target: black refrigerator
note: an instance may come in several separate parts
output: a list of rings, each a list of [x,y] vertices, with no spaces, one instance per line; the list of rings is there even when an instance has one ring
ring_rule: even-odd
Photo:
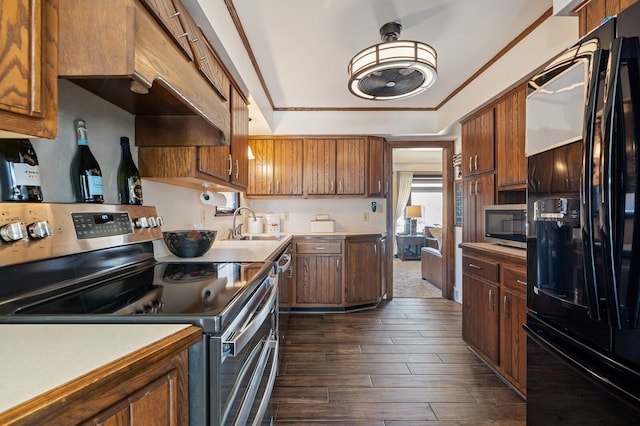
[[[530,80],[527,107],[526,153],[528,157],[527,204],[527,300],[529,311],[524,327],[527,334],[527,423],[531,425],[569,424],[584,425],[640,424],[640,191],[640,145],[640,2],[609,19],[551,61]]]

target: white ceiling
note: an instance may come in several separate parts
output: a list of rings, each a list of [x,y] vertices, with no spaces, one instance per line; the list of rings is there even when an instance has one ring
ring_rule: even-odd
[[[446,99],[551,7],[553,0],[184,0],[187,5],[196,1],[211,24],[251,95],[252,134],[278,132],[279,127],[299,129],[287,125],[287,112],[301,123],[312,113],[321,121],[325,133],[331,133],[331,120],[339,126],[343,117],[354,117],[361,121],[369,113],[373,118],[372,130],[381,117],[389,118],[393,134],[398,135],[397,124],[406,120],[406,136],[417,135],[415,120],[429,122],[429,129],[421,136],[428,136],[430,131],[442,129],[433,117]],[[356,52],[380,42],[379,28],[389,21],[399,21],[403,27],[399,40],[419,40],[435,48],[438,55],[438,80],[428,91],[405,100],[385,101],[370,101],[355,97],[347,89],[347,64]],[[238,34],[232,18],[235,13],[247,39]],[[315,128],[310,124],[307,134],[314,133]],[[513,81],[520,79],[523,75],[513,75]],[[568,37],[564,34],[559,34],[562,41]],[[545,53],[545,60],[552,56]]]

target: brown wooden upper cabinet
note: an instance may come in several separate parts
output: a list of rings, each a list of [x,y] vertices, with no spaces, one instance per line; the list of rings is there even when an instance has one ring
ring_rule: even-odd
[[[491,107],[485,109],[468,119],[462,122],[462,169],[463,177],[466,176],[488,172],[494,170],[494,109]]]
[[[615,15],[617,14],[632,4],[636,3],[638,0],[588,0],[581,4],[581,7],[578,12],[579,20],[579,28],[580,36],[584,35],[596,27],[605,17]]]
[[[3,53],[0,65],[0,108],[0,134],[8,136],[25,135],[52,139],[57,136],[58,72],[58,0],[14,0],[2,2],[2,11],[0,15],[0,27],[4,36],[0,39],[0,49]]]
[[[247,102],[234,87],[230,85],[231,133],[231,144],[224,146],[203,146],[198,148],[198,170],[213,177],[220,183],[228,184],[237,189],[247,189],[249,174],[248,149],[249,144],[248,127],[248,109]]]
[[[511,187],[524,188],[526,184],[527,165],[525,154],[525,129],[526,85],[522,85],[499,100],[495,106],[495,139],[496,161],[496,183],[498,190]]]
[[[185,24],[185,18],[190,18],[188,14],[183,14],[183,5],[178,1],[166,0],[140,0],[154,16],[156,19],[171,36],[175,43],[192,62],[194,57],[190,44],[189,45],[190,38],[194,37]]]
[[[365,195],[365,189],[367,158],[367,138],[345,138],[343,139],[305,139],[304,144],[304,181],[305,195]]]
[[[247,195],[302,195],[303,139],[250,138],[249,143],[254,159],[249,160],[249,177],[247,191]]]
[[[375,137],[368,137],[369,144],[368,167],[367,196],[374,197],[384,198],[388,192],[388,186],[385,174],[384,173],[384,155],[385,147],[383,138]]]
[[[185,8],[178,0],[173,0],[177,10],[177,14],[183,26],[185,32],[180,37],[180,39],[187,38],[190,46],[193,51],[192,57],[201,73],[221,97],[226,101],[229,97],[229,80],[219,59],[206,37]],[[160,0],[163,2],[169,2],[172,0]]]

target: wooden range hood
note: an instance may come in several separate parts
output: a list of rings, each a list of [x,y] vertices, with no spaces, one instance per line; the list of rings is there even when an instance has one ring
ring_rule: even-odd
[[[100,97],[120,107],[136,116],[136,145],[156,145],[154,132],[138,132],[138,128],[168,131],[177,138],[190,140],[176,140],[176,145],[215,145],[230,144],[230,113],[229,100],[212,88],[201,74],[194,62],[189,60],[143,5],[137,0],[59,0],[59,77],[70,80]],[[145,91],[149,91],[145,94],[136,93],[132,90]]]

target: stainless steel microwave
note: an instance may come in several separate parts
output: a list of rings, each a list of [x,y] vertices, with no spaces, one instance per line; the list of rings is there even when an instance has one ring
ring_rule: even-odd
[[[526,213],[527,209],[525,204],[507,204],[503,205],[489,205],[484,207],[484,219],[485,241],[518,248],[526,248]]]

